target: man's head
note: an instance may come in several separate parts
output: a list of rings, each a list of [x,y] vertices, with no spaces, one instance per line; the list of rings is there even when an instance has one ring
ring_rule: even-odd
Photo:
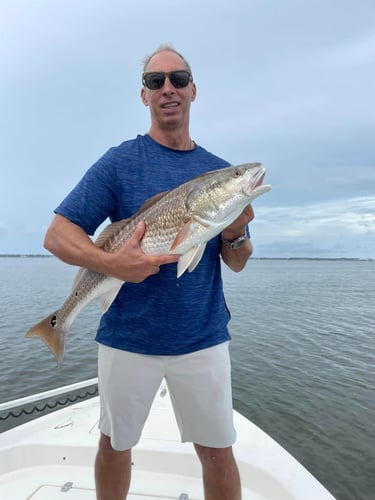
[[[173,53],[177,55],[183,62],[185,66],[185,69],[189,71],[192,75],[192,71],[190,66],[188,62],[182,54],[175,50],[173,46],[169,44],[161,44],[158,49],[151,54],[146,56],[143,61],[143,73],[146,73],[148,70],[148,65],[152,58],[157,54],[164,51],[168,51]]]
[[[183,56],[179,53],[170,45],[161,45],[152,55],[145,57],[143,68],[141,97],[144,104],[150,108],[152,128],[164,129],[177,129],[185,126],[188,131],[189,119],[190,105],[196,96],[196,87],[193,81],[191,69],[189,64]]]

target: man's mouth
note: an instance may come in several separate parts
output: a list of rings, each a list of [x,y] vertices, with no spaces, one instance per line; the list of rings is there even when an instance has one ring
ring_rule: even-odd
[[[174,108],[179,106],[180,104],[177,102],[168,102],[170,103],[166,103],[161,106],[161,107],[165,109],[168,108]]]

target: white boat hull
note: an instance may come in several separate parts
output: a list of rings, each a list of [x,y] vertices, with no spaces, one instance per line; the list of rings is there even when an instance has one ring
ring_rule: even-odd
[[[55,500],[95,500],[95,493],[93,469],[99,435],[98,425],[99,401],[97,397],[55,412],[5,432],[0,437],[0,499],[5,500]],[[166,387],[162,385],[156,397],[139,444],[133,449],[133,469],[129,500],[168,500],[172,499],[191,500],[203,500],[203,494],[200,464],[191,443],[181,443],[171,404]],[[234,449],[243,485],[243,500],[334,500],[329,492],[298,462],[271,438],[239,413],[235,412],[234,419],[238,437]]]

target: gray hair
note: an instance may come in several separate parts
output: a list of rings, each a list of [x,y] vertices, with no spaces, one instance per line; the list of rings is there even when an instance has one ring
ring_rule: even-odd
[[[181,54],[176,50],[175,49],[172,44],[170,44],[164,43],[159,46],[151,55],[148,55],[144,58],[143,63],[143,73],[145,73],[148,65],[153,56],[154,56],[159,53],[164,51],[168,51],[172,52],[181,58],[185,65],[186,65],[186,69],[192,74],[191,68],[188,62],[182,54]]]

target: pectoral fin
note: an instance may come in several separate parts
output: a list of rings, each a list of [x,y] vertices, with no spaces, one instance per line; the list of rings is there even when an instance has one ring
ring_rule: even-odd
[[[180,256],[177,266],[177,276],[178,278],[188,269],[190,273],[196,268],[202,257],[206,246],[206,242],[194,247],[189,250],[184,254]]]
[[[210,223],[196,215],[192,215],[187,217],[185,223],[177,234],[170,248],[171,251],[175,250],[175,249],[193,234],[196,229],[200,226],[209,227]]]
[[[190,216],[189,218],[185,223],[177,234],[170,248],[170,252],[171,251],[175,250],[177,246],[184,242],[190,235],[192,231],[193,220]]]

